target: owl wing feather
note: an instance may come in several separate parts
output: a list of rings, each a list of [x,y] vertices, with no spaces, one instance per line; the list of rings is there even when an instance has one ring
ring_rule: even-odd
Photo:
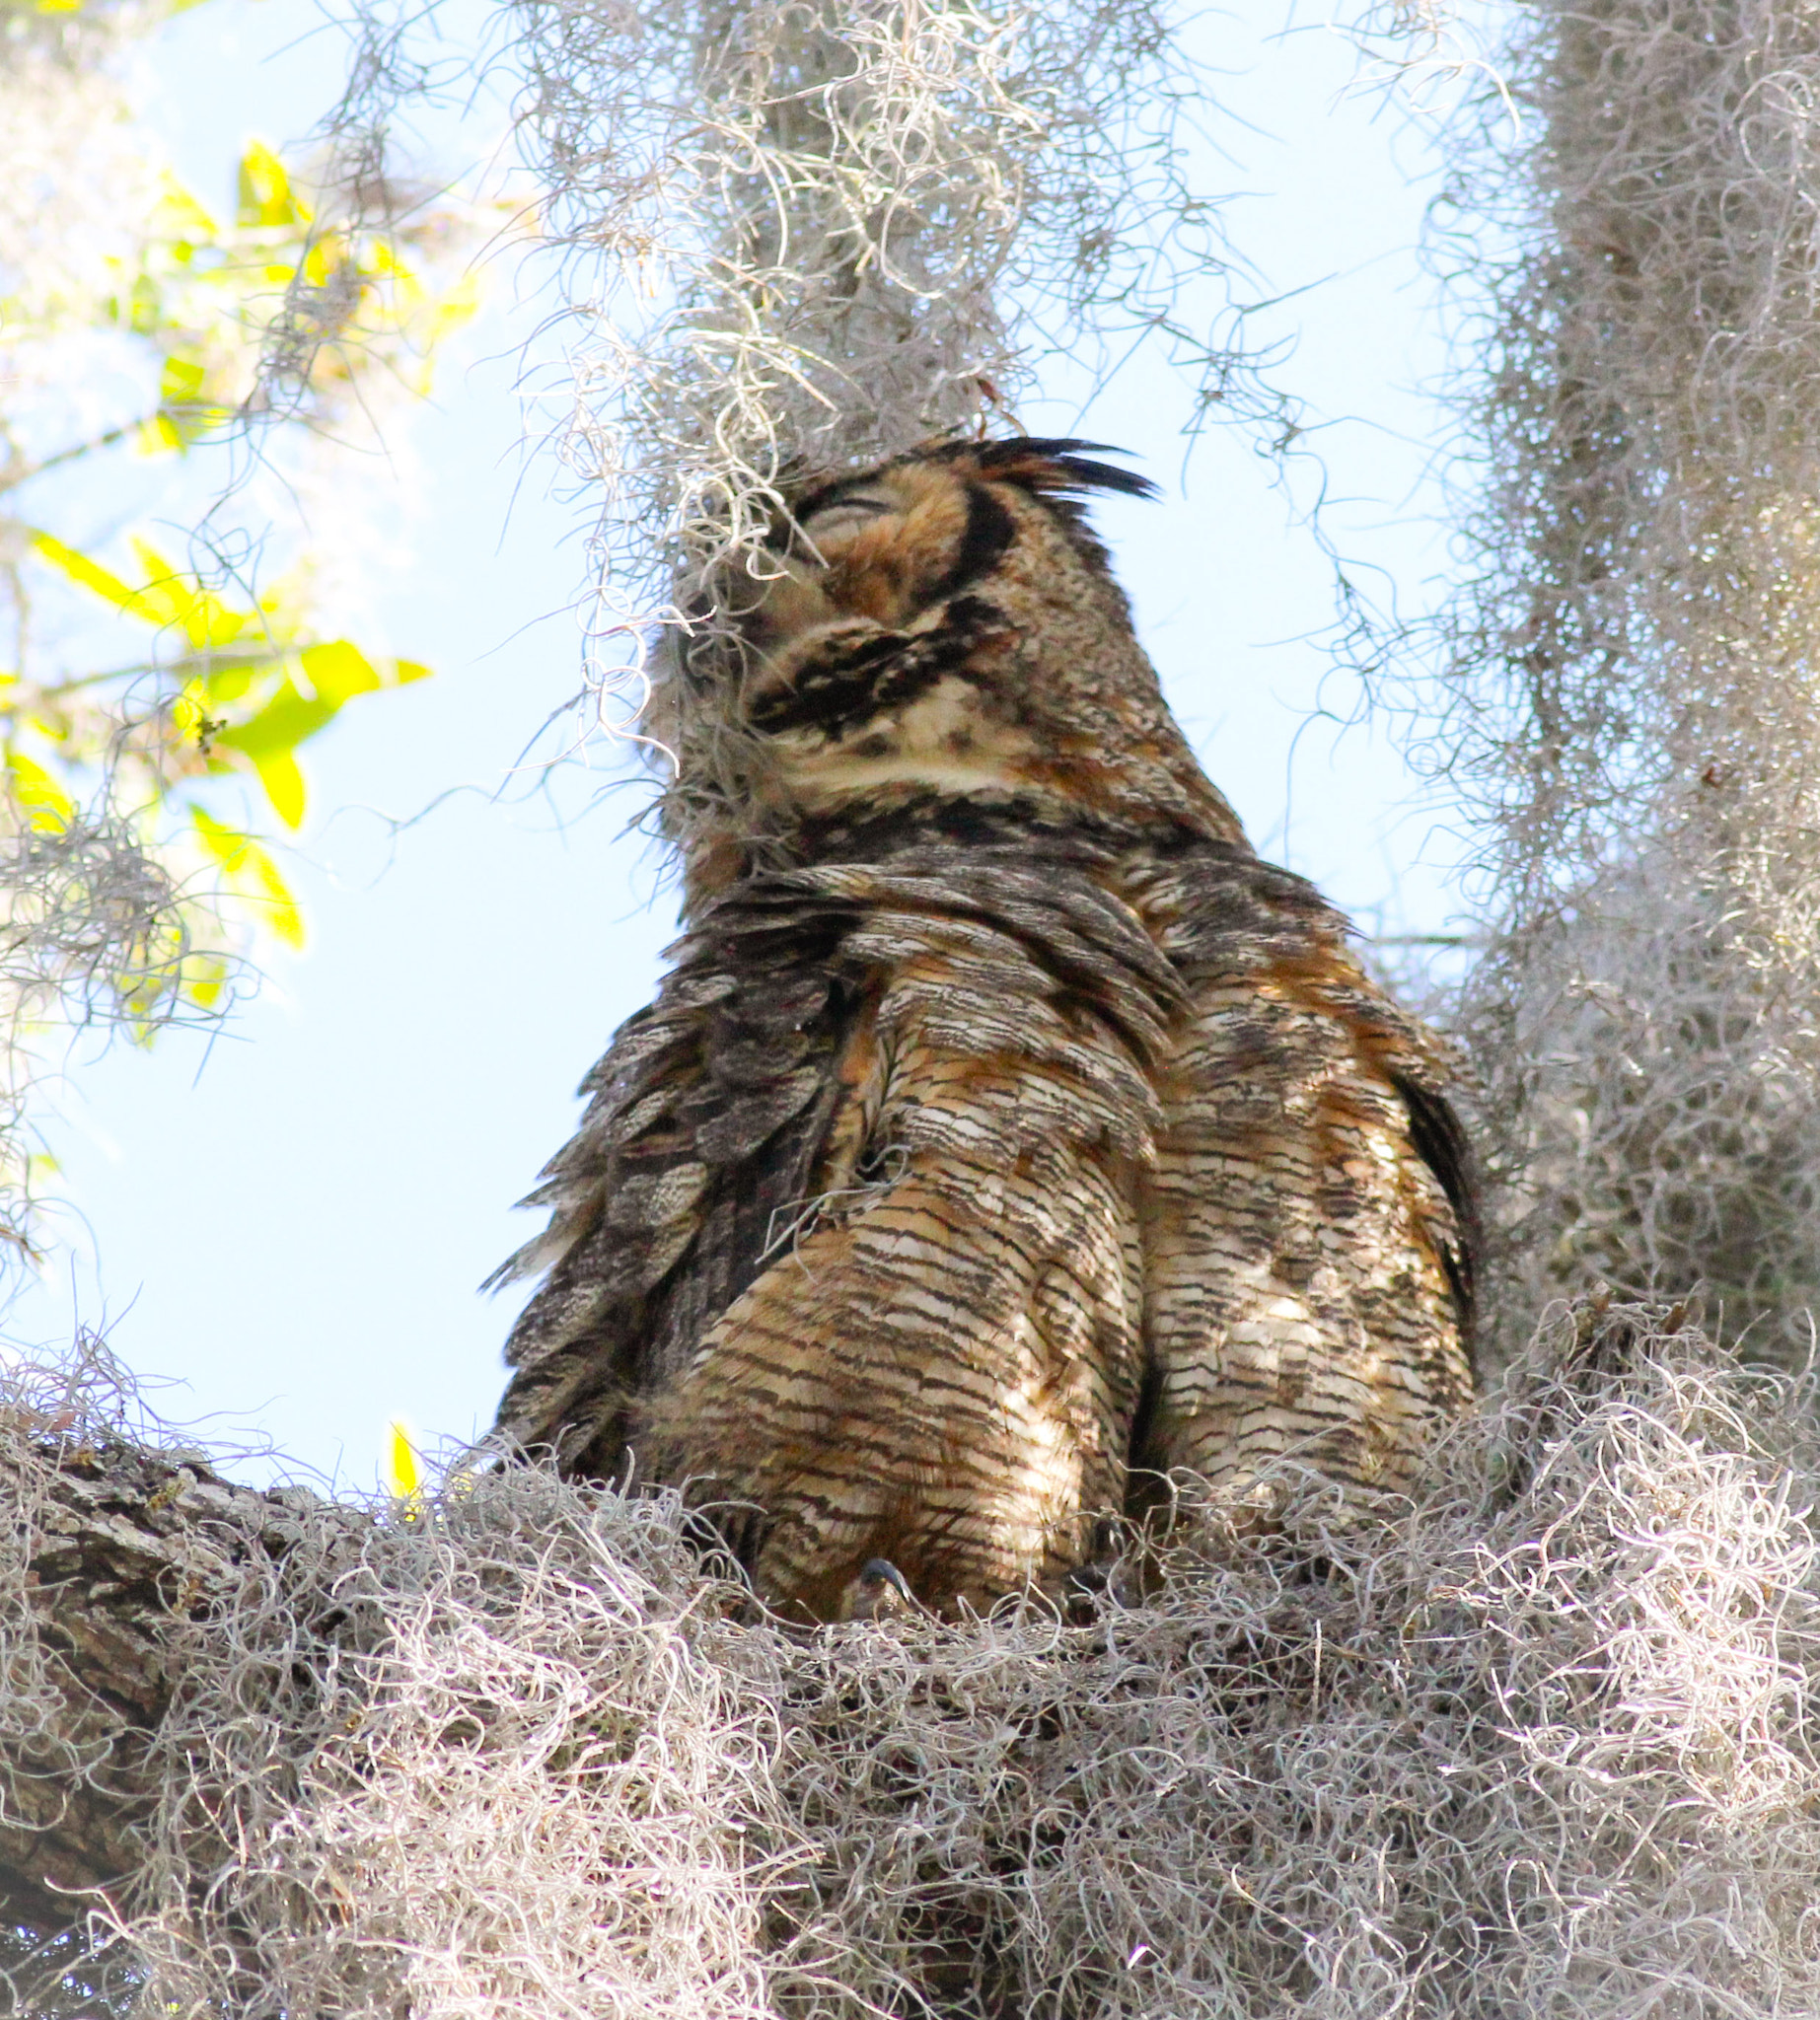
[[[1055,1534],[1087,1468],[1095,1506],[1118,1505],[1139,1364],[1133,1174],[1149,1156],[1157,1116],[1149,1078],[1180,1007],[1176,975],[1137,917],[1078,861],[1032,862],[1030,845],[980,850],[939,843],[902,848],[883,859],[756,877],[711,907],[684,941],[659,1002],[627,1022],[592,1076],[593,1106],[534,1198],[552,1207],[552,1227],[501,1275],[553,1265],[507,1345],[516,1370],[498,1430],[521,1445],[553,1445],[564,1470],[611,1477],[633,1451],[645,1476],[697,1482],[697,1497],[762,1503],[769,1525],[740,1546],[767,1590],[821,1607],[857,1564],[880,1553],[981,1600],[1073,1554],[1075,1539]],[[913,1491],[906,1470],[1018,1442],[964,1434],[969,1413],[1032,1427],[1049,1463],[989,1481],[996,1525],[962,1518],[977,1473],[954,1468],[948,1499]],[[817,1458],[833,1451],[850,1490],[853,1450],[870,1441],[884,1493],[846,1510],[853,1566]],[[940,1544],[905,1533],[912,1505],[952,1533]],[[793,1437],[784,1390],[810,1399]]]
[[[830,920],[810,913],[737,933],[724,918],[689,935],[672,951],[677,963],[657,1002],[628,1020],[582,1087],[594,1097],[575,1137],[553,1160],[527,1203],[551,1207],[550,1226],[489,1280],[489,1287],[547,1268],[549,1274],[509,1336],[505,1356],[516,1372],[501,1403],[496,1433],[518,1447],[553,1449],[566,1469],[603,1475],[619,1467],[631,1398],[664,1378],[757,1270],[782,1216],[803,1197],[840,1092],[832,1072],[851,1004],[826,958],[836,943]]]
[[[1446,1096],[1447,1072],[1431,1039],[1370,983],[1347,945],[1347,922],[1301,880],[1221,844],[1205,843],[1167,864],[1154,895],[1193,1008],[1159,1083],[1166,1118],[1145,1213],[1147,1329],[1157,1382],[1155,1416],[1143,1435],[1149,1467],[1188,1467],[1239,1495],[1284,1459],[1359,1486],[1398,1487],[1412,1477],[1429,1420],[1459,1413],[1471,1400],[1472,1290],[1477,1232],[1465,1137]]]
[[[722,1530],[766,1596],[824,1618],[867,1560],[889,1557],[918,1591],[980,1606],[1034,1577],[1056,1577],[1079,1557],[1082,1517],[1123,1507],[1129,1423],[1142,1376],[1136,1184],[1159,1121],[1150,1076],[1179,1005],[1178,981],[1139,918],[1076,863],[936,848],[880,864],[834,864],[776,881],[844,904],[851,920],[837,960],[865,1008],[837,1069],[862,1118],[856,1129],[834,1128],[814,1184],[823,1194],[787,1252],[770,1260],[702,1338],[688,1366],[649,1397],[639,1442],[656,1477],[692,1482],[694,1499],[727,1509]]]

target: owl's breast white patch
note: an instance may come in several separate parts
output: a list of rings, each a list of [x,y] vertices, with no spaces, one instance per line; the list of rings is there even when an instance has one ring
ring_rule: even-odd
[[[888,784],[914,784],[948,792],[1014,789],[1023,782],[1036,746],[1029,732],[996,718],[977,685],[959,675],[947,675],[903,707],[884,709],[832,739],[812,728],[788,732],[770,740],[780,775],[792,797],[817,810]]]

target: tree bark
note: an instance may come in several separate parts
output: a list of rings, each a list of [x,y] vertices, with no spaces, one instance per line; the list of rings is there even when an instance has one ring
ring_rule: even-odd
[[[6,1772],[0,1782],[0,1901],[10,1918],[51,1930],[78,1918],[85,1891],[107,1891],[134,1866],[133,1838],[157,1796],[146,1767],[147,1747],[180,1680],[170,1644],[173,1625],[205,1618],[216,1595],[242,1585],[251,1552],[281,1559],[298,1532],[297,1513],[317,1500],[299,1488],[262,1492],[229,1482],[202,1461],[143,1450],[115,1439],[89,1441],[15,1424],[0,1439],[0,1497],[8,1511],[15,1570],[1,1599],[0,1653],[4,1655]]]

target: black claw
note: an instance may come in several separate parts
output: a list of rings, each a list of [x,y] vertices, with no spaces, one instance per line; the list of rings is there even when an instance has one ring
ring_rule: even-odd
[[[874,1558],[867,1561],[860,1574],[862,1583],[888,1582],[895,1589],[907,1604],[913,1604],[913,1596],[908,1583],[901,1571],[891,1561],[881,1558]]]
[[[1102,1517],[1093,1524],[1089,1558],[1066,1573],[1064,1589],[1070,1615],[1088,1621],[1105,1604],[1123,1608],[1132,1604],[1131,1565],[1124,1552],[1125,1525],[1115,1519]]]
[[[869,1620],[915,1607],[915,1600],[909,1583],[896,1565],[883,1558],[875,1557],[866,1562],[843,1596],[842,1617],[849,1620]]]

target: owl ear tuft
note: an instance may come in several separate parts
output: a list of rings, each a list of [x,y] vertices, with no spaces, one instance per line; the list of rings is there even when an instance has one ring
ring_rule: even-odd
[[[1160,495],[1160,487],[1146,476],[1093,460],[1082,451],[1124,456],[1129,453],[1110,445],[1071,438],[1016,437],[968,448],[981,476],[990,480],[1013,483],[1040,497],[1072,500],[1097,490],[1149,499]]]

